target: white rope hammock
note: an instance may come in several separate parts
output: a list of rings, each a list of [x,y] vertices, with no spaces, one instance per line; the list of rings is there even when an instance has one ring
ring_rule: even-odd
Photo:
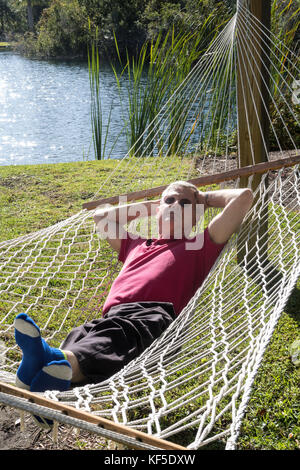
[[[298,163],[292,168],[264,173],[255,191],[255,202],[240,232],[232,238],[204,283],[180,315],[161,336],[142,355],[104,383],[75,388],[67,392],[47,391],[44,397],[119,423],[162,439],[183,443],[188,449],[197,449],[215,440],[226,439],[228,449],[235,447],[255,376],[280,315],[299,277],[300,172]],[[238,11],[162,109],[135,147],[141,158],[132,157],[130,151],[115,167],[93,199],[117,195],[126,183],[127,192],[164,185],[176,179],[187,180],[208,173],[212,174],[240,167],[239,155],[233,157],[231,136],[237,125],[236,76],[238,69],[251,59],[249,43],[255,51],[258,34],[265,41],[267,31],[248,11],[247,4],[240,3]],[[55,225],[19,238],[0,242],[0,381],[12,384],[22,355],[14,343],[13,320],[18,313],[26,312],[37,322],[45,339],[53,346],[58,346],[72,328],[101,314],[101,309],[112,282],[120,268],[107,243],[96,236],[92,211],[83,210],[73,216]],[[269,101],[276,107],[289,143],[289,156],[300,156],[278,102],[282,101],[297,122],[297,108],[286,98],[293,93],[291,77],[297,77],[298,69],[291,63],[294,55],[290,54],[276,87],[277,99],[275,103],[273,77],[270,71]],[[90,426],[90,430],[131,445],[132,438],[108,431],[99,427],[27,401],[0,392],[0,402],[80,427]],[[270,133],[275,137],[279,150],[277,158],[286,158],[284,143],[278,136],[269,114]],[[277,67],[280,51],[272,35],[268,48],[273,67]],[[236,263],[239,249],[255,260],[255,268],[250,271],[247,263]],[[257,237],[253,244],[253,233],[268,220],[268,237]],[[211,210],[199,230],[217,213]],[[242,38],[239,56],[236,47],[237,35]],[[225,184],[240,186],[238,178]],[[249,75],[243,84],[244,90],[249,87]],[[149,230],[136,224],[130,229]],[[249,188],[254,180],[253,174],[248,181]],[[251,136],[251,121],[247,127]],[[150,445],[139,443],[146,449]],[[254,152],[251,159],[256,163]],[[274,159],[268,152],[269,161]]]

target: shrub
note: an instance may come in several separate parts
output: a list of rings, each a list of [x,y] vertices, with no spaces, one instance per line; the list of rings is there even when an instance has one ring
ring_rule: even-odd
[[[84,7],[80,6],[78,0],[53,0],[49,8],[45,9],[37,26],[37,35],[35,43],[32,47],[35,54],[43,57],[72,56],[85,55],[88,38],[88,19]]]

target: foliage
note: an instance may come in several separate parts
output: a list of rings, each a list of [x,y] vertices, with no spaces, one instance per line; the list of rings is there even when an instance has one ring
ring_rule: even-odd
[[[14,21],[15,17],[15,15],[11,8],[6,0],[0,0],[0,36],[2,36],[4,32],[6,23]]]
[[[146,40],[154,40],[160,35],[174,28],[176,34],[183,33],[195,34],[210,15],[210,32],[207,28],[206,44],[210,42],[212,34],[216,34],[216,28],[221,26],[224,20],[231,14],[230,3],[213,0],[187,0],[183,1],[171,0],[167,2],[160,0],[152,0],[148,2],[141,0],[50,0],[50,8],[43,9],[40,20],[36,25],[36,35],[30,38],[30,43],[27,48],[31,53],[46,57],[57,55],[62,55],[86,54],[86,46],[82,43],[85,37],[92,38],[97,28],[98,32],[98,47],[101,52],[106,54],[110,57],[115,52],[114,43],[114,35],[118,38],[119,51],[122,55],[138,53]],[[37,44],[33,47],[33,38]],[[89,21],[91,26],[90,32],[88,26]]]
[[[52,0],[50,7],[44,10],[38,25],[38,34],[36,39],[28,49],[28,54],[46,57],[69,56],[81,55],[83,49],[86,49],[89,33],[86,13],[80,5],[78,0]]]
[[[155,140],[157,144],[156,152],[168,147],[168,154],[182,153],[192,134],[186,135],[186,125],[189,115],[184,110],[186,103],[187,97],[179,93],[175,95],[174,91],[178,89],[197,61],[206,49],[209,39],[214,37],[218,30],[218,26],[214,27],[217,10],[213,10],[203,22],[196,32],[185,32],[184,29],[177,33],[175,24],[165,35],[162,31],[154,38],[143,43],[138,54],[131,56],[127,50],[125,61],[121,54],[118,40],[115,36],[116,50],[119,63],[113,68],[119,89],[121,105],[128,102],[128,108],[122,106],[124,110],[123,119],[126,125],[128,145],[128,151],[135,156],[148,155],[153,155]],[[91,85],[93,110],[98,112],[97,121],[100,125],[95,126],[96,120],[92,118],[94,139],[105,140],[105,137],[101,138],[102,123],[99,118],[101,111],[99,88],[95,79]],[[162,106],[166,108],[159,132],[154,123]],[[165,135],[158,143],[159,134]],[[170,131],[166,132],[163,128],[169,127]]]
[[[296,148],[300,148],[300,137],[299,132],[300,112],[299,105],[293,102],[292,98],[294,77],[298,76],[297,67],[299,60],[297,58],[299,51],[299,41],[300,21],[299,17],[300,7],[299,2],[292,2],[289,0],[274,0],[272,6],[271,19],[272,17],[272,34],[271,69],[272,79],[270,83],[272,99],[270,103],[270,107],[271,123],[279,138],[279,142],[284,145],[286,141],[291,142],[292,138]],[[271,132],[270,145],[271,150],[278,149],[278,141]]]
[[[110,55],[115,52],[114,43],[114,34],[118,39],[120,53],[126,55],[126,50],[131,54],[139,51],[146,39],[154,40],[160,35],[174,28],[176,35],[180,32],[189,33],[195,33],[211,13],[216,12],[211,20],[211,33],[227,19],[236,9],[236,0],[139,0],[11,0],[0,0],[0,14],[2,5],[9,9],[15,20],[5,22],[5,33],[28,32],[27,17],[27,11],[31,3],[35,26],[35,34],[29,36],[29,42],[25,51],[45,57],[56,55],[86,55],[86,45],[83,40],[87,37],[92,39],[87,26],[90,20],[92,36],[98,28],[98,49]],[[278,27],[283,29],[287,39],[291,38],[290,33],[294,28],[297,17],[289,12],[295,13],[297,2],[273,0],[273,9]],[[207,43],[211,39],[209,31],[207,31]],[[297,37],[291,40],[297,41]]]
[[[185,136],[188,115],[184,110],[184,98],[174,93],[190,71],[195,63],[226,21],[220,22],[220,11],[224,12],[224,5],[216,3],[215,8],[209,14],[208,9],[212,2],[207,1],[202,3],[202,8],[207,16],[195,32],[186,32],[187,20],[183,20],[183,11],[178,3],[165,3],[154,0],[146,6],[145,17],[156,8],[163,12],[158,23],[157,36],[151,26],[149,30],[153,36],[140,47],[138,54],[132,56],[127,52],[124,60],[118,40],[115,36],[116,49],[121,69],[114,67],[115,76],[119,87],[121,103],[128,103],[128,107],[124,107],[123,119],[127,131],[128,149],[134,156],[153,155],[155,140],[158,141],[159,134],[166,134],[168,138],[157,143],[156,152],[168,148],[168,153],[182,153],[191,136]],[[227,66],[220,68],[217,63],[211,78],[211,87],[213,92],[206,94],[204,98],[212,111],[213,120],[204,119],[203,140],[198,150],[208,152],[213,149],[217,153],[223,153],[229,141],[234,144],[236,137],[232,130],[226,129],[228,111],[226,106],[235,103],[234,97],[228,98],[235,91],[228,88],[229,76],[233,71],[231,62],[228,57]],[[291,135],[297,148],[300,144],[297,120],[300,111],[294,105],[294,115],[285,103],[290,101],[288,96],[280,96],[276,88],[271,91],[276,100],[272,100],[270,104],[272,130],[277,133],[270,132],[270,140],[271,150],[278,150],[278,139],[283,149],[291,147]],[[292,21],[295,14],[294,9],[290,15],[290,24],[287,29],[285,23],[275,22],[278,35],[282,31],[282,46],[280,40],[274,46],[282,48],[282,53],[276,55],[275,65],[272,69],[271,87],[284,77],[282,65],[286,63],[286,34],[289,39],[288,46],[292,47],[297,24]],[[169,127],[167,133],[154,127],[154,120],[164,103],[167,103],[167,117],[163,124],[164,128]],[[101,135],[103,126],[99,118],[101,112],[99,87],[94,95],[96,99],[94,109],[98,109],[97,140],[106,141],[106,137]],[[276,0],[273,4],[273,24],[278,14],[281,21],[284,13],[289,10],[289,5],[278,7]],[[164,25],[169,28],[167,12],[172,12],[173,26],[164,32]],[[189,9],[196,8],[196,2],[189,1]],[[159,18],[153,15],[153,25]],[[199,113],[195,123],[202,118]],[[289,88],[284,87],[287,94]],[[196,18],[196,11],[192,18]],[[224,104],[221,110],[220,103]]]
[[[144,43],[146,33],[142,30],[139,19],[141,12],[145,9],[146,0],[79,0],[80,6],[85,10],[93,28],[98,30],[98,46],[110,54],[114,49],[114,35],[118,36],[119,46],[122,51],[128,50],[132,54],[140,44]]]
[[[51,0],[0,0],[0,17],[3,20],[4,26],[0,32],[8,39],[12,38],[16,39],[18,34],[23,34],[34,29],[34,25],[37,24],[41,16],[43,10],[49,6]]]
[[[6,38],[9,31],[19,29],[21,21],[12,1],[10,0],[0,0],[0,38]]]
[[[182,32],[189,33],[195,33],[202,28],[202,24],[210,17],[211,23],[211,31],[207,30],[207,43],[211,40],[210,32],[216,31],[216,27],[232,14],[232,10],[229,5],[232,1],[226,2],[215,0],[191,0],[181,1],[175,0],[166,2],[161,0],[150,0],[147,4],[144,11],[141,16],[141,21],[150,39],[157,37],[160,32],[165,33],[174,27],[176,33]]]

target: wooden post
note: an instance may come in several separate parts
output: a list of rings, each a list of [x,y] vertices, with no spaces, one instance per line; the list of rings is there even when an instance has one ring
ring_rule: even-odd
[[[240,167],[262,163],[268,161],[269,143],[269,120],[268,116],[269,102],[269,55],[267,46],[268,38],[258,32],[261,27],[261,22],[269,31],[271,18],[271,0],[238,0],[236,32],[237,46],[237,89],[238,121],[238,150]],[[259,211],[255,226],[249,227],[250,235],[248,246],[250,253],[246,257],[245,250],[245,239],[239,239],[238,244],[238,262],[250,266],[256,265],[257,256],[261,261],[266,258],[267,248],[268,220],[268,209],[266,205],[264,210]],[[252,189],[255,190],[261,182],[261,175],[254,175],[252,182]],[[241,177],[240,182],[240,187],[248,187],[248,177]],[[253,24],[254,17],[258,20],[257,25]]]

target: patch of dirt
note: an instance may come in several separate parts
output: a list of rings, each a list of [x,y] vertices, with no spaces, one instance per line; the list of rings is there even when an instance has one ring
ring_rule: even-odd
[[[35,185],[41,184],[41,180],[31,175],[23,174],[18,175],[4,178],[0,178],[0,186],[2,186],[11,189]]]
[[[235,152],[226,158],[221,156],[215,158],[201,156],[196,159],[195,166],[199,172],[199,176],[209,175],[221,173],[228,171],[233,170],[237,168],[237,158]],[[281,160],[285,158],[299,156],[300,154],[300,149],[298,150],[290,150],[283,152],[269,152],[269,161]]]
[[[221,156],[215,159],[211,158],[198,157],[195,163],[195,167],[199,172],[199,176],[211,175],[233,170],[237,168],[236,155],[232,154],[226,159]],[[285,208],[296,211],[295,204],[296,199],[295,194],[295,189],[291,183],[287,183],[284,189],[284,198],[282,202]],[[300,154],[300,150],[290,150],[283,152],[270,152],[269,157],[269,161],[281,160],[285,158],[299,156]],[[284,182],[292,172],[294,168],[290,167],[288,168],[284,168],[282,172],[282,178]],[[268,183],[270,187],[277,176],[278,171],[270,171],[268,177]],[[235,187],[235,180],[226,181],[226,187]],[[269,192],[270,196],[274,193],[273,188]],[[276,203],[276,194],[274,199]]]
[[[21,412],[6,406],[0,405],[0,451],[3,450],[115,450],[121,447],[119,445],[99,436],[86,431],[59,424],[57,432],[51,430],[46,431],[38,427],[32,417],[28,414],[20,418]]]
[[[7,407],[0,407],[0,450],[16,449],[26,449],[31,448],[34,441],[34,435],[30,432],[26,432],[22,433],[18,432],[18,426],[15,425],[15,422],[18,418],[18,412],[9,410]]]

